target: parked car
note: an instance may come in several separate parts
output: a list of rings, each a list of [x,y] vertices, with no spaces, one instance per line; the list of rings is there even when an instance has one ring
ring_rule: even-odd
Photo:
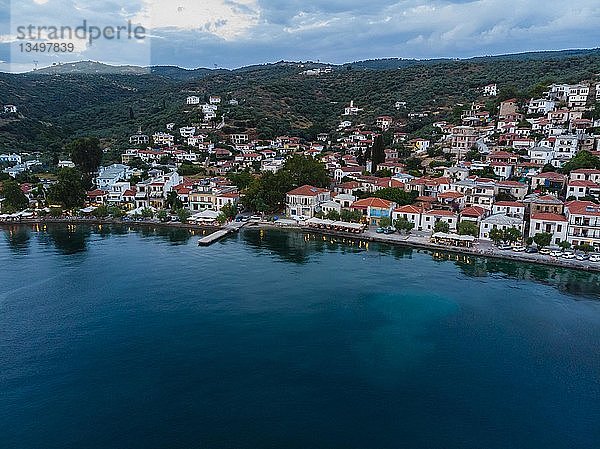
[[[503,250],[508,250],[512,249],[512,246],[508,244],[499,244],[497,247],[498,249]]]
[[[255,221],[259,221],[263,218],[259,215],[253,215],[251,216],[250,216],[249,220]],[[304,217],[298,217],[299,220],[303,220],[306,218]]]
[[[576,255],[576,259],[579,261],[584,261],[589,259],[589,255],[585,253],[580,253]]]
[[[381,234],[385,232],[385,228],[381,227],[380,227],[376,229],[376,233]]]
[[[392,234],[396,232],[396,229],[392,227],[387,227],[386,229],[385,227],[384,234]]]
[[[571,252],[563,252],[561,256],[566,259],[573,260],[571,259],[575,259],[576,256],[575,253]]]
[[[550,252],[550,256],[553,257],[557,257],[555,258],[561,257],[563,253],[562,252],[561,250],[553,250]]]
[[[522,245],[515,245],[511,247],[514,252],[524,252],[526,249],[526,247]]]
[[[546,247],[544,247],[539,250],[539,253],[545,255],[549,255],[551,253],[551,249]]]
[[[589,256],[589,261],[592,262],[600,262],[600,254],[593,254]]]
[[[533,254],[534,253],[538,253],[538,249],[535,247],[529,246],[531,247],[527,247],[525,251],[527,253]]]

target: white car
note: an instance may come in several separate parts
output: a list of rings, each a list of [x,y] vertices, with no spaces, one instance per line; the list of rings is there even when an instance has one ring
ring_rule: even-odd
[[[517,252],[524,252],[526,249],[526,247],[522,245],[516,245],[512,247],[512,251]]]
[[[589,261],[592,262],[600,262],[600,254],[592,254],[591,256],[590,254]]]
[[[554,250],[550,252],[550,256],[552,257],[556,257],[557,258],[562,256],[563,252],[558,250]]]
[[[566,252],[562,254],[562,257],[565,259],[575,259],[576,255],[572,252]]]

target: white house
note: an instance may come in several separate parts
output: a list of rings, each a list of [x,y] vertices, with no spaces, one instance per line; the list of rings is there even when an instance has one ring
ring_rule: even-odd
[[[354,101],[352,100],[351,99],[349,106],[345,107],[343,116],[344,115],[347,116],[352,115],[354,115],[359,114],[357,113],[363,110],[359,108],[354,105]]]
[[[419,230],[421,227],[423,209],[419,207],[412,205],[406,205],[396,208],[392,213],[392,218],[394,222],[397,220],[402,218],[413,224],[415,230]]]
[[[149,136],[144,134],[140,133],[136,133],[136,134],[129,137],[129,143],[136,146],[147,145],[149,142]]]
[[[172,134],[161,132],[155,132],[152,137],[154,144],[162,146],[173,146],[174,142],[174,137]]]
[[[13,154],[0,154],[0,162],[3,163],[8,163],[21,164],[22,160],[21,156],[15,153],[11,153]]]
[[[565,205],[565,211],[568,221],[568,232],[567,239],[573,246],[584,244],[592,245],[596,250],[600,250],[600,206],[590,201],[571,201]]]
[[[317,206],[324,202],[331,200],[331,193],[329,190],[308,185],[304,185],[295,189],[294,189],[286,194],[286,202],[285,206],[286,210],[286,215],[292,217],[301,217],[311,218],[315,215]]]
[[[507,229],[514,228],[518,229],[522,237],[524,230],[524,223],[523,218],[514,217],[503,214],[494,214],[485,218],[481,221],[479,234],[479,238],[484,239],[489,239],[489,234],[492,229],[506,230]]]
[[[194,136],[196,132],[196,127],[190,126],[186,126],[188,127],[183,127],[179,128],[179,132],[182,138],[188,138]]]
[[[538,233],[548,233],[552,234],[551,244],[557,244],[567,239],[568,222],[565,216],[553,213],[536,213],[531,215],[530,220],[530,225],[529,236],[533,237]]]
[[[498,91],[497,86],[497,84],[493,83],[495,84],[491,84],[484,86],[483,90],[483,94],[486,96],[497,96]]]
[[[200,104],[200,97],[196,96],[188,96],[186,100],[187,105],[196,105]]]
[[[126,181],[130,179],[133,173],[133,172],[129,166],[122,164],[113,164],[106,167],[100,167],[95,182],[97,189],[111,192],[113,186],[119,181]],[[124,190],[131,188],[128,185]]]
[[[514,201],[498,201],[493,204],[492,209],[492,214],[495,215],[499,214],[503,214],[510,217],[518,217],[523,218],[525,214],[525,204]]]

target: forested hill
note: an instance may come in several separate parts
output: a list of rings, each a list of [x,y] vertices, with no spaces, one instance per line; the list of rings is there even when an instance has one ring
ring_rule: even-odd
[[[187,69],[159,66],[146,69],[125,66],[122,70],[94,65],[93,75],[76,63],[27,74],[0,74],[0,104],[15,104],[20,111],[17,115],[0,115],[0,151],[47,150],[59,149],[65,141],[75,136],[93,135],[110,140],[114,146],[126,146],[126,138],[140,127],[147,133],[164,129],[165,123],[188,124],[194,117],[186,111],[185,98],[191,94],[205,96],[212,94],[238,99],[241,105],[235,107],[224,107],[228,123],[235,128],[255,128],[258,134],[266,138],[281,134],[295,134],[309,137],[321,131],[327,131],[338,123],[345,104],[351,100],[365,110],[359,120],[367,122],[380,114],[399,115],[407,112],[434,109],[448,112],[457,103],[472,101],[480,94],[479,87],[496,82],[501,90],[525,97],[540,89],[540,83],[561,82],[575,82],[594,79],[600,74],[600,49],[531,53],[457,60],[433,60],[428,61],[389,59],[357,62],[333,67],[333,72],[314,76],[303,74],[306,69],[324,67],[324,64],[284,62],[247,67],[235,70]],[[407,101],[406,111],[395,111],[395,101]]]

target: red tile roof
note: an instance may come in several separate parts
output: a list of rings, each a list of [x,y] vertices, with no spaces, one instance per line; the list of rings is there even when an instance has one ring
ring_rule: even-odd
[[[448,210],[437,209],[439,210],[429,210],[423,214],[437,216],[450,216],[454,217],[457,215],[453,212]]]
[[[352,208],[359,209],[365,209],[369,207],[374,208],[386,209],[390,209],[393,203],[387,200],[373,197],[368,198],[362,199],[355,202],[351,205]]]
[[[598,187],[600,186],[596,183],[592,181],[586,180],[573,180],[575,181],[570,181],[567,186],[584,187]]]
[[[568,210],[570,214],[585,215],[596,216],[600,216],[600,205],[594,203],[590,201],[571,201],[565,205]]]
[[[473,206],[465,208],[461,212],[461,216],[475,217],[477,218],[482,216],[485,215],[486,211],[484,208],[477,206]]]
[[[423,212],[423,208],[418,207],[411,205],[407,205],[396,208],[394,211],[400,213],[420,214]]]
[[[523,207],[524,209],[525,205],[524,204],[514,201],[499,201],[493,204],[496,206],[511,207]]]
[[[535,214],[532,214],[531,217],[532,220],[552,221],[556,221],[565,222],[567,221],[566,217],[563,216],[558,214],[550,213],[539,213]]]
[[[464,197],[464,195],[458,192],[454,191],[449,191],[441,193],[436,196],[441,199],[456,199]]]
[[[292,190],[287,193],[288,195],[307,196],[316,196],[322,193],[328,192],[327,189],[320,188],[308,185],[304,185]]]

